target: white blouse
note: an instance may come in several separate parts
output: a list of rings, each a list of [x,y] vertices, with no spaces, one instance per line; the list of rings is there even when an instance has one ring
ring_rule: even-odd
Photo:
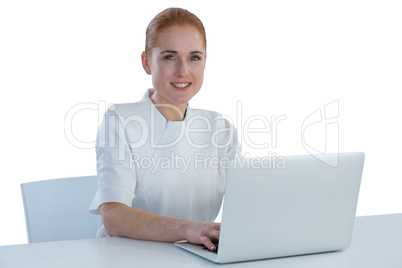
[[[210,222],[214,220],[219,212],[224,192],[226,179],[226,168],[229,162],[237,157],[241,157],[241,147],[237,139],[237,130],[230,122],[217,112],[199,109],[191,109],[188,103],[185,117],[183,121],[169,121],[159,112],[150,98],[155,89],[148,89],[140,102],[133,103],[112,105],[105,114],[98,132],[96,145],[98,190],[89,210],[92,214],[99,214],[99,205],[108,202],[117,202],[159,215],[204,222]],[[98,231],[98,237],[108,236],[101,221]]]

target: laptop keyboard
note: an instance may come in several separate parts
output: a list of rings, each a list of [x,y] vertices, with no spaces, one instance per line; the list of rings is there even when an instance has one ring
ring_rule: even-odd
[[[216,249],[215,251],[212,251],[208,248],[204,246],[203,249],[206,250],[207,250],[216,254],[218,253],[218,243],[215,244],[214,242],[214,245]]]

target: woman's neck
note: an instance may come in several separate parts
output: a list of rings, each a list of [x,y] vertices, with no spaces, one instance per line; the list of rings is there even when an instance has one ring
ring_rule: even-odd
[[[187,103],[184,103],[174,104],[165,100],[165,101],[157,97],[159,96],[155,91],[150,98],[153,103],[160,113],[164,116],[166,120],[173,121],[183,121],[185,117],[187,108]]]

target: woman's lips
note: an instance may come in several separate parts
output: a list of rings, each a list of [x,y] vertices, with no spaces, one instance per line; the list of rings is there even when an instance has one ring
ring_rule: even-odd
[[[174,88],[180,91],[183,91],[187,89],[192,83],[190,82],[180,82],[176,83],[172,82],[173,83],[170,83]]]

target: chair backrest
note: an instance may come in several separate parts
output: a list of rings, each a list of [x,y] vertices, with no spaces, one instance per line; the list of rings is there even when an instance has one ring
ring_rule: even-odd
[[[96,238],[97,228],[101,217],[92,215],[87,211],[97,190],[97,183],[96,176],[87,176],[85,177],[77,177],[58,179],[40,181],[21,184],[21,190],[23,199],[28,241],[28,243],[92,238]]]

